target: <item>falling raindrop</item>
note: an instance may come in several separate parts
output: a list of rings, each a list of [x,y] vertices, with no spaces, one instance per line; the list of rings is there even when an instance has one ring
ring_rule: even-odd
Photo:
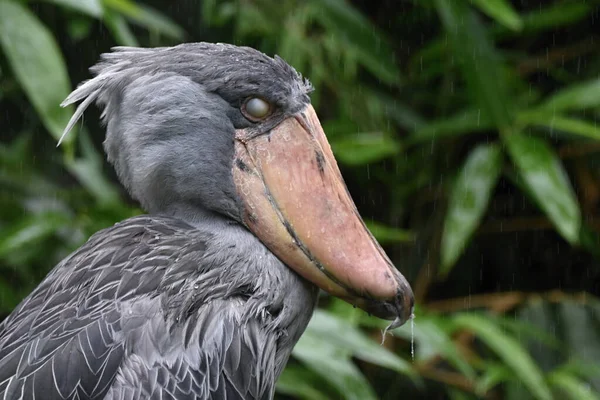
[[[414,364],[415,355],[414,344],[414,324],[415,314],[413,313],[410,318],[411,328],[411,358]]]

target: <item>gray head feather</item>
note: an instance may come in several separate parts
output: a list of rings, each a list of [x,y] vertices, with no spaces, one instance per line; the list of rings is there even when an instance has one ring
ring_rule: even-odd
[[[100,97],[101,93],[115,88],[125,76],[137,74],[152,74],[161,71],[169,71],[192,78],[195,82],[200,83],[210,92],[219,92],[235,102],[235,97],[253,90],[257,93],[265,92],[265,85],[271,83],[272,97],[280,105],[286,105],[286,100],[300,97],[308,101],[307,95],[313,90],[312,85],[280,57],[271,58],[254,49],[226,44],[190,43],[168,48],[154,48],[114,47],[112,53],[102,54],[100,63],[90,69],[96,77],[84,82],[60,104],[64,107],[82,101],[66,127],[59,141],[59,145],[82,115],[86,108]],[[288,84],[283,86],[277,84],[284,82]]]
[[[168,48],[143,49],[137,48],[115,48],[112,53],[104,54],[100,63],[90,70],[97,76],[81,85],[63,102],[63,106],[82,101],[65,130],[64,137],[91,103],[95,102],[104,108],[102,117],[107,126],[107,133],[104,145],[109,161],[113,164],[121,181],[132,195],[149,212],[169,212],[172,208],[187,209],[202,209],[222,214],[239,221],[239,202],[232,182],[233,140],[235,130],[256,125],[244,117],[240,110],[243,100],[253,96],[259,96],[270,102],[284,115],[297,112],[309,102],[310,84],[279,57],[271,58],[251,48],[222,44],[194,43]]]

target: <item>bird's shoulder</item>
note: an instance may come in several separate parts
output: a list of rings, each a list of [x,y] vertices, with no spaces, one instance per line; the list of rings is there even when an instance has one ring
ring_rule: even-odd
[[[143,215],[125,220],[92,235],[87,242],[58,264],[0,326],[0,347],[7,329],[26,309],[28,315],[36,311],[40,313],[55,311],[57,306],[75,303],[84,308],[92,308],[104,300],[121,299],[154,291],[162,283],[172,266],[177,263],[179,276],[197,265],[181,267],[180,259],[185,257],[187,263],[197,264],[203,258],[208,238],[184,222],[174,218]]]
[[[169,217],[139,216],[124,221],[96,233],[82,246],[56,266],[43,281],[0,325],[0,394],[13,391],[15,398],[46,388],[45,398],[54,398],[49,394],[54,393],[66,398],[79,390],[83,398],[106,391],[120,364],[123,356],[122,305],[133,299],[156,296],[163,290],[175,290],[191,271],[195,271],[206,250],[206,237],[184,222]]]

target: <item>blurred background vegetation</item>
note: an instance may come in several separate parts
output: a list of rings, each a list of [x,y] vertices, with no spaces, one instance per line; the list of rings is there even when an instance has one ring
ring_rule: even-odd
[[[101,152],[103,133],[97,108],[86,112],[86,119],[59,149],[55,144],[74,109],[57,107],[75,85],[90,76],[87,69],[114,45],[165,46],[187,41],[217,41],[248,45],[285,58],[314,83],[314,102],[356,203],[373,232],[414,287],[418,303],[413,335],[411,324],[391,332],[381,346],[382,323],[337,300],[325,297],[278,385],[277,399],[600,399],[600,251],[600,126],[600,0],[383,0],[276,0],[177,1],[145,0],[0,0],[0,320],[31,291],[52,267],[96,231],[141,212],[118,185]]]

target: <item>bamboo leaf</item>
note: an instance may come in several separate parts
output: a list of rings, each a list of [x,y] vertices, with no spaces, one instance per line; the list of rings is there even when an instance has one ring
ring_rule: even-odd
[[[597,359],[591,362],[583,362],[577,358],[572,358],[568,363],[560,366],[557,370],[563,371],[569,374],[582,378],[586,380],[598,380],[600,377],[600,367],[597,363]],[[595,314],[593,310],[592,313]]]
[[[444,324],[440,317],[428,315],[418,315],[413,322],[415,324],[411,327],[405,325],[395,330],[393,335],[401,337],[408,341],[416,340],[416,356],[417,360],[425,362],[431,360],[435,357],[442,357],[469,379],[475,380],[476,374],[474,370],[464,357],[458,350],[449,333],[449,329]]]
[[[464,1],[444,0],[436,0],[435,2],[438,13],[451,42],[454,56],[458,62],[472,98],[485,116],[491,120],[495,126],[501,129],[510,125],[511,121],[510,99],[506,90],[507,85],[503,78],[502,61],[487,37],[487,33],[477,17]]]
[[[26,8],[22,4],[9,0],[2,0],[0,4],[0,43],[14,74],[40,117],[46,128],[56,139],[60,138],[63,129],[68,122],[72,114],[72,108],[61,108],[60,104],[69,93],[71,88],[64,60],[55,39],[47,28]]]
[[[581,222],[581,215],[578,203],[562,165],[555,153],[545,141],[539,138],[524,135],[518,132],[501,136],[514,163],[528,190],[540,207],[554,224],[560,234],[571,243],[577,243]]]
[[[44,0],[46,1],[67,8],[75,10],[93,17],[99,20],[103,15],[103,9],[102,4],[100,0]]]
[[[501,40],[519,35],[526,35],[531,36],[538,33],[564,26],[568,26],[586,17],[590,12],[593,6],[589,3],[572,1],[570,2],[555,2],[545,7],[526,12],[520,12],[520,17],[523,23],[523,28],[519,31],[515,31],[504,26],[499,25],[490,29],[495,39]]]
[[[557,2],[553,3],[547,7],[535,10],[524,15],[523,18],[525,29],[529,32],[538,32],[544,30],[567,25],[583,18],[590,13],[593,6],[589,3],[576,1],[578,2]]]
[[[343,137],[335,138],[330,141],[332,149],[340,163],[348,165],[362,165],[379,161],[399,153],[400,149],[400,144],[393,138],[383,134],[377,133],[358,133],[360,134],[346,135]]]
[[[513,370],[515,374],[536,398],[542,400],[551,400],[552,396],[549,388],[544,379],[541,371],[526,351],[519,343],[509,336],[508,336],[492,322],[488,319],[480,315],[474,314],[460,314],[454,318],[455,325],[469,330],[476,334],[482,341],[502,359],[505,364]]]
[[[486,114],[482,114],[481,110],[469,109],[451,116],[426,124],[414,131],[407,141],[408,144],[417,144],[425,141],[441,139],[449,137],[461,136],[470,133],[486,131],[494,127],[494,123]]]
[[[394,60],[391,45],[381,32],[364,16],[350,4],[343,0],[320,0],[315,3],[317,11],[314,16],[332,30],[339,32],[339,36],[346,44],[346,50],[356,53],[357,61],[382,81],[391,84],[398,84],[401,80],[400,71]]]
[[[109,10],[105,13],[104,22],[105,24],[112,34],[114,38],[120,45],[137,47],[139,44],[136,38],[130,28],[125,18],[120,14],[114,11]]]
[[[500,175],[502,164],[502,156],[500,148],[496,145],[481,145],[472,151],[462,168],[456,181],[451,191],[444,227],[441,244],[441,268],[440,273],[447,274],[458,259],[479,223],[486,210],[493,190]]]
[[[373,235],[378,241],[381,244],[397,243],[413,241],[415,236],[413,232],[401,229],[388,226],[371,220],[372,221],[365,221],[368,228]]]
[[[476,392],[482,396],[491,389],[495,386],[502,382],[510,380],[513,376],[512,371],[505,365],[501,363],[489,363],[485,366],[483,374],[477,382],[476,385]]]
[[[517,12],[513,8],[510,3],[505,0],[473,0],[473,4],[490,17],[494,19],[501,24],[514,31],[520,31],[523,26],[523,22]]]
[[[312,333],[307,330],[293,349],[293,353],[294,357],[301,361],[327,381],[342,395],[348,400],[376,400],[376,395],[367,380],[353,363],[350,358],[348,352],[342,352]]]
[[[118,12],[135,23],[151,31],[153,30],[165,35],[174,39],[181,40],[185,35],[183,29],[173,21],[154,9],[144,5],[136,3],[130,0],[104,0],[104,4],[111,9]]]
[[[406,361],[383,347],[378,343],[365,336],[360,330],[346,321],[337,317],[330,313],[318,309],[314,314],[308,327],[305,333],[317,337],[329,346],[351,354],[356,357],[365,361],[409,375],[414,376],[414,372],[411,365]]]
[[[64,162],[67,168],[79,181],[96,199],[101,204],[118,204],[119,200],[119,194],[114,185],[102,174],[102,158],[95,149],[86,131],[82,131],[80,142],[82,149],[82,157],[74,159],[68,159]]]
[[[49,212],[41,214],[28,216],[28,217],[18,221],[14,226],[9,227],[5,227],[0,243],[0,257],[5,257],[12,252],[19,251],[28,246],[36,246],[40,242],[54,233],[60,228],[67,224],[69,220],[68,216],[63,213],[55,212]]]
[[[520,123],[536,126],[546,127],[553,131],[556,130],[562,131],[566,133],[591,139],[600,140],[600,128],[596,123],[562,115],[558,115],[551,111],[535,111],[531,112],[526,112],[519,114],[518,119]]]
[[[294,396],[304,400],[327,400],[331,397],[319,390],[323,386],[318,383],[323,384],[321,377],[312,371],[304,367],[297,365],[290,365],[286,367],[277,381],[277,391],[281,393]]]
[[[584,306],[571,301],[562,301],[558,307],[558,314],[563,322],[563,345],[568,346],[571,356],[583,362],[592,363],[597,362],[600,356],[600,339],[598,335],[596,322],[594,321],[595,313],[591,310]],[[596,379],[600,378],[597,375]]]
[[[568,373],[561,371],[553,372],[549,377],[549,383],[573,400],[598,400],[600,397],[597,393],[590,388],[588,384]]]
[[[569,110],[578,110],[596,107],[600,107],[600,78],[597,79],[572,85],[560,90],[545,101],[540,107],[543,108],[552,110],[555,112]]]

